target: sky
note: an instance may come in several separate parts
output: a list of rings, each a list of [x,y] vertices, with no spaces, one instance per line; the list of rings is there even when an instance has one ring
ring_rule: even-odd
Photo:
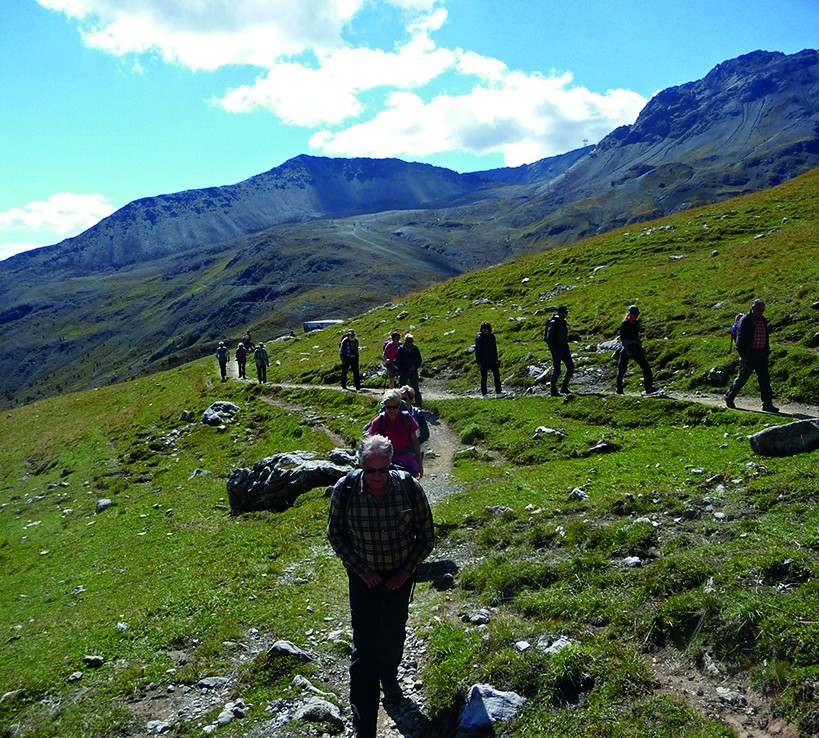
[[[72,237],[135,199],[190,189],[233,184],[276,167],[299,154],[334,157],[394,157],[468,172],[529,163],[597,142],[619,125],[632,123],[652,95],[665,88],[702,78],[717,64],[758,49],[788,53],[819,47],[819,2],[815,0],[629,0],[158,0],[0,0],[0,258]]]

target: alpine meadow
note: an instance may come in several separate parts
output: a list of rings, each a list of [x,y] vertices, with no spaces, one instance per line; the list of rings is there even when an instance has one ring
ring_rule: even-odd
[[[362,392],[339,392],[338,327],[285,337],[255,331],[271,353],[268,382],[221,380],[212,355],[156,373],[13,407],[1,419],[0,556],[3,573],[0,732],[28,738],[134,738],[146,735],[251,737],[344,735],[349,719],[345,681],[351,646],[346,576],[325,538],[328,501],[323,487],[308,491],[285,511],[231,515],[226,489],[228,474],[276,453],[301,450],[324,456],[334,448],[356,446],[386,384],[380,349],[392,330],[413,333],[424,358],[421,386],[432,432],[423,486],[431,491],[438,541],[420,573],[411,610],[414,713],[385,721],[385,736],[453,737],[471,685],[484,683],[526,698],[514,718],[494,725],[494,736],[596,736],[640,738],[819,735],[819,451],[765,458],[753,452],[747,436],[773,425],[819,416],[819,169],[769,189],[645,222],[461,275],[345,319],[361,340]],[[729,345],[729,327],[757,296],[765,299],[771,330],[771,377],[779,414],[762,413],[754,378],[729,410],[721,400],[740,363]],[[639,304],[658,394],[640,393],[639,372],[628,371],[624,395],[615,395],[611,343],[628,305]],[[539,379],[550,365],[543,326],[559,303],[569,305],[569,336],[576,365],[572,396],[554,399]],[[491,321],[498,342],[504,398],[482,399],[471,348],[483,320]],[[305,715],[306,680],[340,711],[344,724]],[[198,421],[217,400],[240,406],[234,421],[215,427]],[[270,646],[288,641],[310,657],[303,659]]]

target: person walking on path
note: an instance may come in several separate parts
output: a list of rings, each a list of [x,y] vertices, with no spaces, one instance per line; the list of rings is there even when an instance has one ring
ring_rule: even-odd
[[[740,368],[739,373],[724,398],[726,407],[735,408],[734,400],[749,378],[752,373],[756,373],[762,401],[762,409],[767,412],[778,412],[772,401],[773,396],[770,382],[769,365],[770,348],[768,323],[764,315],[766,305],[762,299],[757,298],[753,301],[750,312],[744,315],[739,322],[737,331],[736,346],[740,356]]]
[[[398,677],[398,669],[403,656],[408,615],[417,569],[434,547],[433,518],[428,500],[421,485],[407,473],[390,469],[393,451],[390,439],[377,435],[364,438],[358,451],[359,467],[340,479],[332,489],[327,529],[329,543],[347,571],[353,640],[350,668],[350,698],[354,731],[357,738],[376,738],[380,685],[387,703],[397,704],[403,697]]]
[[[264,343],[259,343],[254,350],[254,361],[256,366],[259,383],[266,383],[267,379],[266,371],[269,364],[269,359],[267,350],[265,348]]]
[[[354,330],[350,329],[345,334],[340,344],[339,353],[341,364],[341,388],[347,390],[347,382],[348,370],[352,368],[353,381],[356,391],[360,390],[359,353],[359,343]]]
[[[389,438],[393,447],[393,457],[395,462],[400,464],[414,476],[420,479],[423,475],[423,456],[421,452],[419,436],[420,426],[403,402],[399,389],[387,389],[383,396],[380,414],[368,425],[367,435],[382,435]]]
[[[235,356],[238,366],[238,375],[240,379],[246,379],[246,361],[248,352],[243,342],[239,342],[235,352]]]
[[[405,385],[398,389],[407,408],[407,412],[414,418],[419,427],[417,434],[419,442],[422,460],[425,453],[425,444],[430,436],[429,426],[423,411],[419,408],[414,406],[415,394],[411,386]]]
[[[415,393],[416,405],[422,408],[422,398],[419,383],[419,370],[422,363],[422,358],[421,353],[414,341],[414,336],[410,333],[406,333],[403,344],[397,349],[394,362],[399,374],[399,385],[409,384],[414,389]]]
[[[551,396],[557,396],[561,393],[565,395],[570,394],[569,384],[574,372],[574,364],[569,346],[567,321],[568,307],[564,305],[559,305],[554,316],[548,320],[544,332],[544,338],[550,350],[553,366],[550,382],[550,392]],[[557,387],[557,383],[561,373],[561,364],[565,364],[566,370],[559,393]]]
[[[220,341],[215,354],[219,364],[222,382],[227,381],[227,363],[230,358],[229,350],[227,348],[224,341]]]
[[[399,375],[397,367],[395,365],[395,358],[397,350],[401,346],[400,335],[399,331],[392,331],[390,340],[384,343],[382,354],[382,360],[386,368],[388,380],[388,388],[395,388],[397,384]]]
[[[645,355],[640,334],[641,326],[639,319],[640,311],[636,305],[631,305],[621,324],[619,336],[621,345],[618,351],[616,389],[617,394],[623,394],[623,379],[628,365],[629,359],[633,359],[641,367],[643,374],[644,391],[649,394],[657,390],[654,386],[652,372]]]
[[[496,338],[492,331],[491,324],[487,321],[483,321],[475,340],[475,359],[481,375],[481,396],[488,397],[487,384],[488,374],[491,370],[493,376],[495,395],[499,397],[503,395],[499,371],[499,359]]]

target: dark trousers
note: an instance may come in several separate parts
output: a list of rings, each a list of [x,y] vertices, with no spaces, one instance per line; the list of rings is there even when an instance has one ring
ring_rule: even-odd
[[[238,367],[238,372],[239,378],[246,378],[246,359],[237,359]]]
[[[553,394],[557,393],[557,383],[561,373],[561,363],[565,364],[566,372],[562,384],[562,390],[568,391],[568,384],[573,375],[575,367],[569,347],[567,346],[559,349],[552,349],[551,352],[553,367],[550,383],[551,393]]]
[[[224,361],[219,360],[219,364],[222,381],[226,379],[227,375],[226,364],[227,366],[226,360]]]
[[[415,393],[415,399],[413,404],[417,407],[422,407],[422,399],[419,384],[419,379],[418,370],[413,371],[399,371],[399,385],[401,386],[408,385],[412,387]]]
[[[494,381],[495,393],[498,394],[502,391],[498,365],[488,366],[484,364],[480,365],[481,380],[481,395],[487,395],[487,384],[488,374],[491,370]]]
[[[266,371],[267,367],[263,364],[257,364],[256,366],[258,375],[258,379],[259,383],[266,383]]]
[[[734,399],[743,387],[752,374],[756,373],[763,405],[772,405],[772,390],[770,382],[768,352],[757,349],[752,349],[746,353],[741,362],[739,373],[727,393],[727,398]]]
[[[342,359],[341,376],[341,385],[343,389],[347,389],[347,380],[348,370],[352,368],[353,382],[356,390],[360,389],[359,359],[357,358],[352,358]]]
[[[618,361],[618,366],[616,384],[617,393],[623,392],[623,378],[626,372],[629,359],[633,359],[642,369],[643,375],[644,389],[647,391],[653,387],[653,377],[642,346],[631,348],[631,356],[628,355],[625,349],[621,350]]]
[[[414,580],[411,576],[399,590],[389,590],[383,583],[370,589],[358,575],[348,572],[350,605],[353,633],[353,649],[350,668],[350,700],[356,734],[362,738],[375,738],[380,694],[380,680],[394,680],[403,655],[408,611]]]

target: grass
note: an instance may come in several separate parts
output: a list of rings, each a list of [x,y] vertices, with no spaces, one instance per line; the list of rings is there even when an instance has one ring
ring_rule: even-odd
[[[515,723],[498,733],[520,736],[729,736],[731,731],[657,690],[649,659],[670,651],[693,666],[707,653],[729,673],[745,675],[805,737],[819,732],[815,685],[819,682],[817,452],[763,460],[751,452],[746,436],[782,418],[666,399],[588,394],[563,404],[528,392],[547,360],[541,330],[555,302],[567,302],[578,369],[613,378],[609,351],[595,348],[613,335],[628,303],[642,305],[649,358],[662,384],[685,391],[722,392],[704,380],[713,365],[733,374],[737,360],[727,352],[727,332],[736,312],[763,294],[774,330],[772,365],[776,396],[795,402],[819,401],[815,343],[817,179],[815,172],[769,192],[674,217],[455,279],[350,320],[362,340],[368,387],[384,387],[378,364],[381,343],[393,328],[414,331],[425,358],[425,382],[435,380],[463,397],[425,402],[459,438],[451,494],[435,506],[439,559],[456,549],[470,552],[454,590],[439,592],[427,580],[419,583],[416,608],[428,656],[422,672],[436,726],[450,727],[470,685],[480,681],[518,691],[529,699]],[[332,449],[331,434],[352,446],[376,411],[374,398],[324,389],[321,382],[338,382],[338,332],[327,330],[272,344],[269,379],[312,385],[304,390],[219,382],[215,361],[203,359],[148,377],[18,407],[0,417],[0,557],[6,594],[0,601],[0,632],[7,636],[0,658],[0,682],[11,695],[0,702],[0,731],[41,738],[116,737],[144,729],[130,704],[152,684],[192,687],[204,675],[237,673],[237,695],[257,705],[246,718],[219,730],[228,738],[259,728],[268,702],[293,697],[292,676],[301,672],[318,683],[331,678],[320,669],[262,655],[239,665],[227,643],[244,641],[251,630],[315,647],[344,662],[350,646],[326,635],[345,626],[347,589],[341,566],[325,548],[326,499],[315,489],[283,513],[230,517],[225,486],[229,471],[286,449]],[[477,375],[469,349],[482,319],[492,321],[501,347],[503,381],[521,396],[491,403],[477,398]],[[198,415],[216,399],[236,402],[242,411],[224,431],[179,419],[184,409]],[[521,639],[537,645],[540,636],[571,638],[572,646],[554,655],[515,648]],[[490,624],[479,630],[457,616],[477,607],[491,608]],[[181,721],[176,735],[198,734],[202,724]],[[86,655],[102,655],[102,669],[85,667]],[[603,455],[591,451],[601,439],[617,449]],[[540,425],[557,429],[561,436],[534,433]],[[626,557],[640,557],[640,567],[623,566]]]

